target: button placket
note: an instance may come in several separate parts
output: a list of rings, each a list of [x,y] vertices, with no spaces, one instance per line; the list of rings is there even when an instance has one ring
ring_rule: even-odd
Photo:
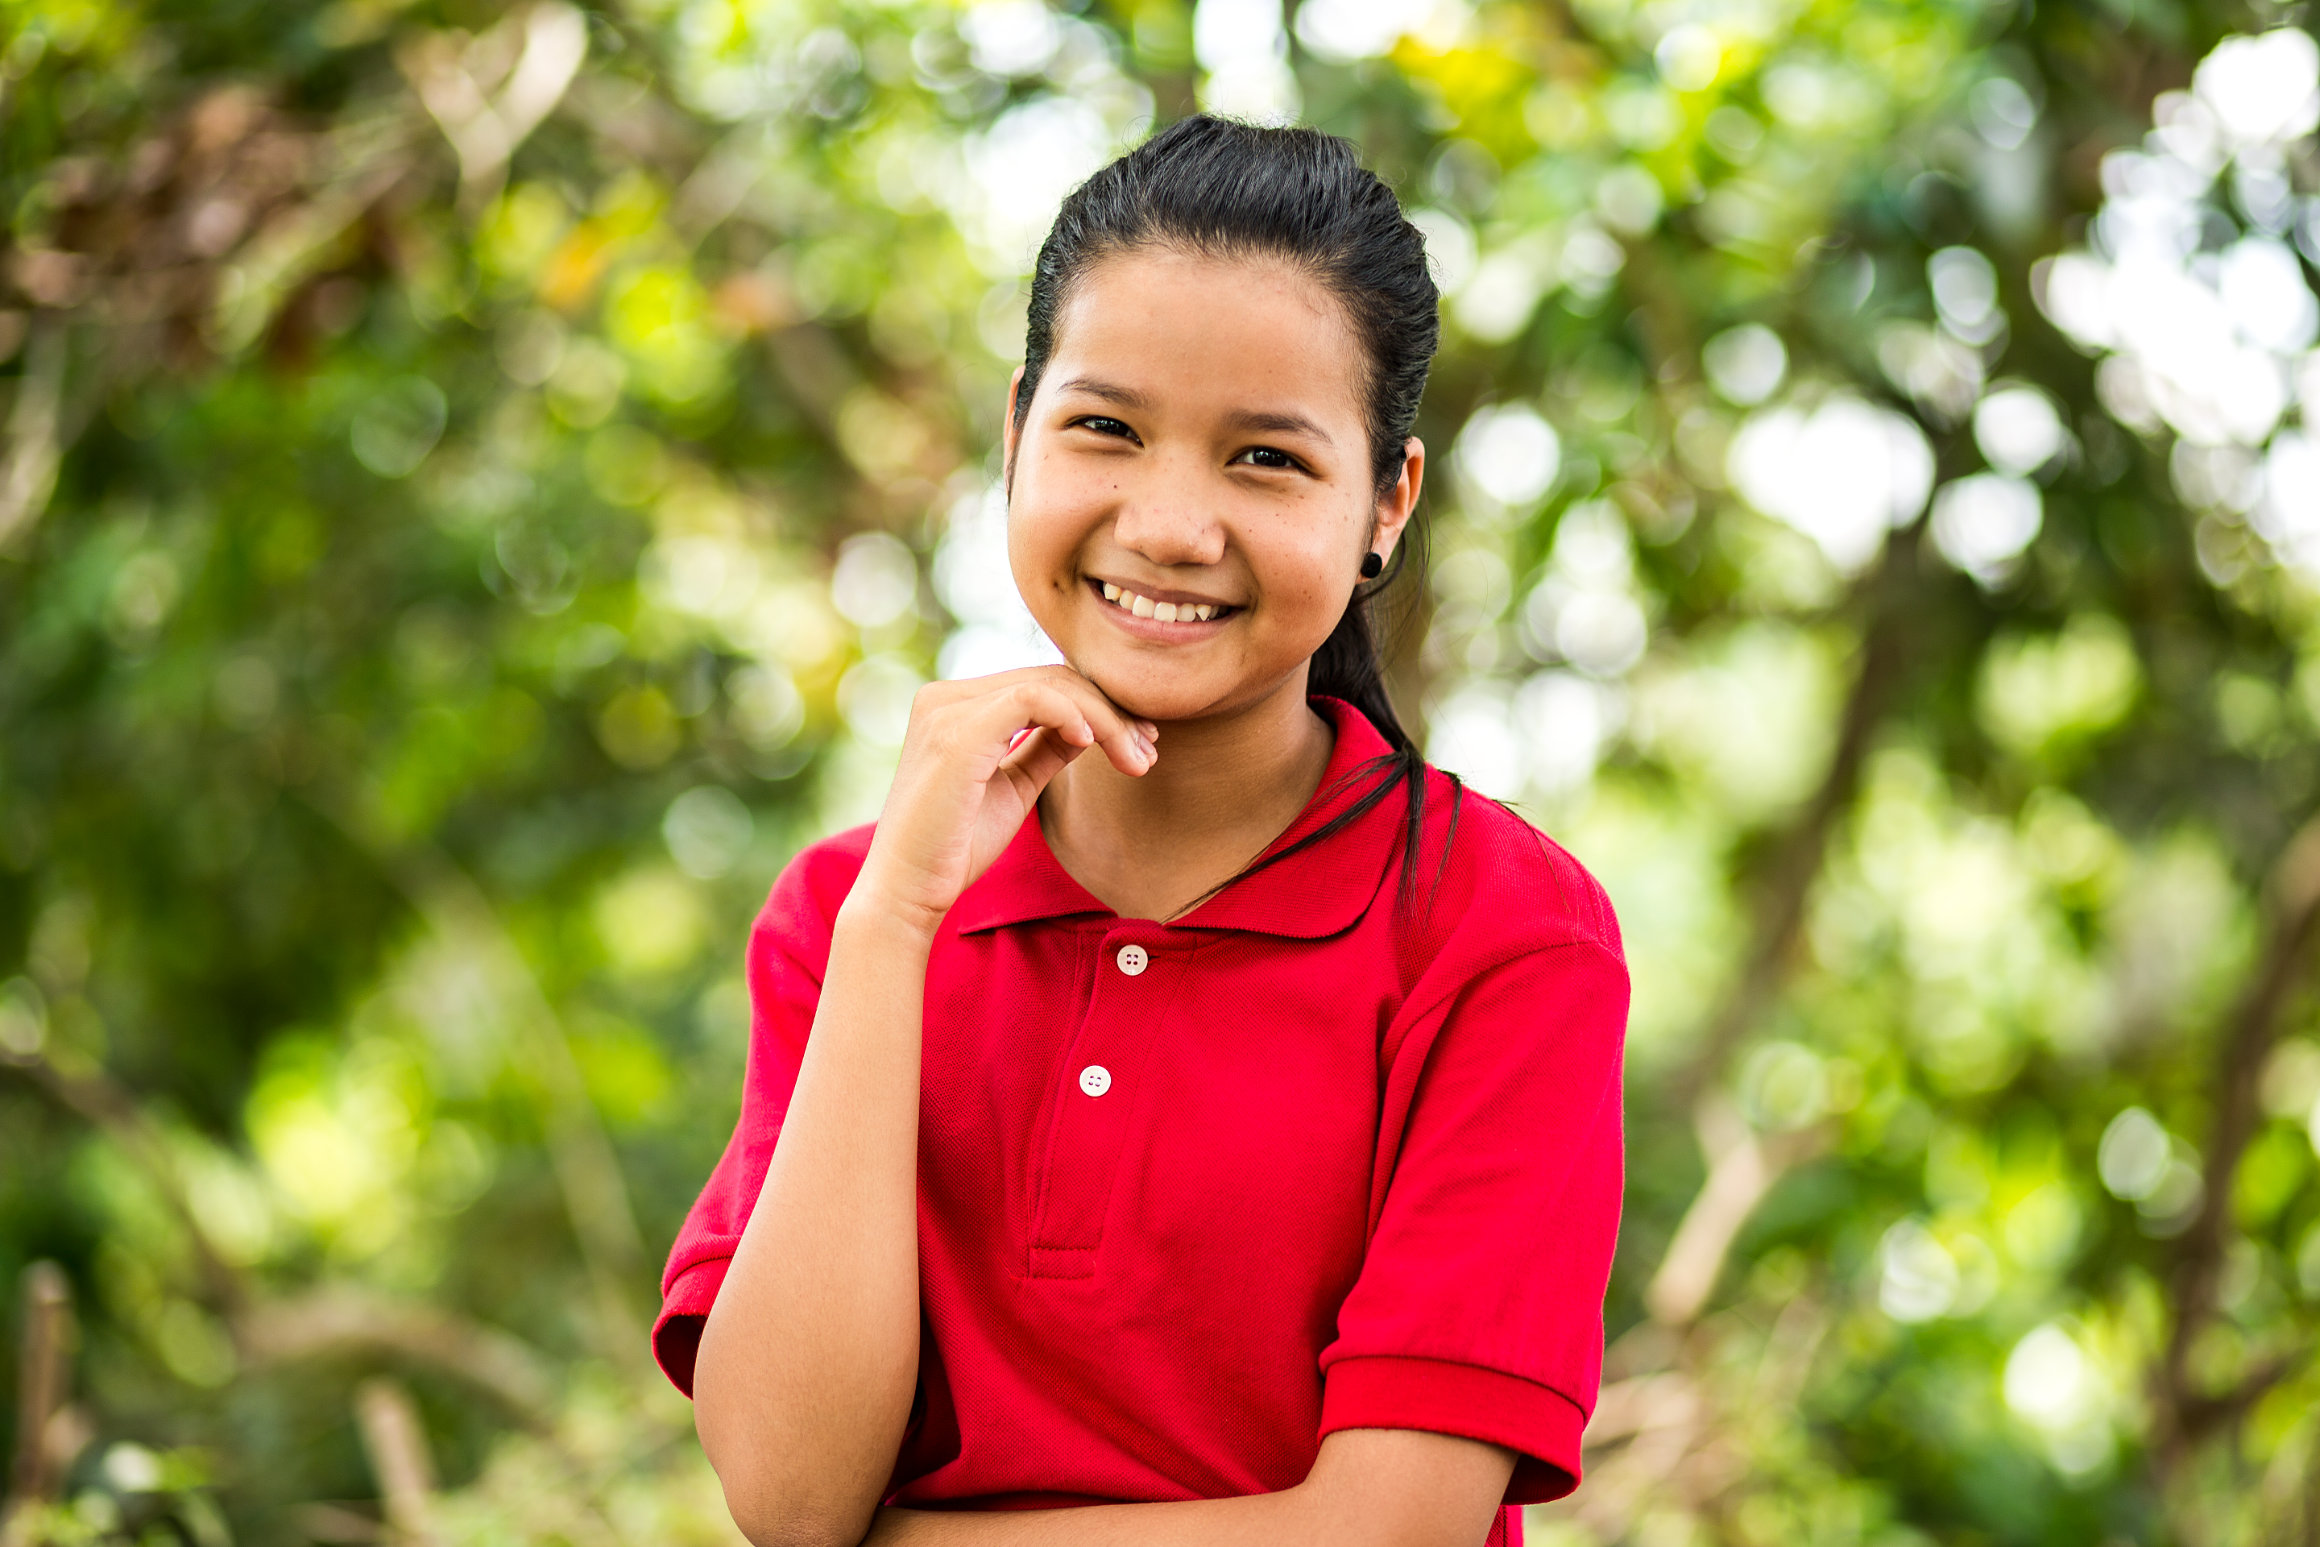
[[[1139,1108],[1141,1056],[1159,1027],[1165,1025],[1186,977],[1177,963],[1161,958],[1145,943],[1113,934],[1103,941],[1090,998],[1078,1032],[1057,1069],[1050,1127],[1031,1238],[1029,1274],[1037,1279],[1090,1277],[1125,1139]]]

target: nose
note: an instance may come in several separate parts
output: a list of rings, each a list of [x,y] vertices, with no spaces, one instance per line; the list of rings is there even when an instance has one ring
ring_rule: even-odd
[[[1218,502],[1203,469],[1187,456],[1171,455],[1153,459],[1142,478],[1124,490],[1114,518],[1113,539],[1156,566],[1211,565],[1222,560],[1226,544],[1224,527],[1213,514]]]

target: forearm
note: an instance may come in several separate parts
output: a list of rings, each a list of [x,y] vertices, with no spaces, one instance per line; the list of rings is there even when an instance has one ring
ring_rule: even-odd
[[[864,1547],[1277,1547],[1334,1546],[1339,1539],[1324,1535],[1311,1499],[1291,1491],[1215,1500],[1127,1504],[1038,1511],[938,1511],[881,1510]]]
[[[696,1424],[738,1522],[757,1542],[855,1541],[867,1529],[893,1466],[915,1388],[920,1318],[916,1232],[916,1158],[924,981],[931,936],[921,922],[850,903],[839,912],[811,1035],[763,1186],[703,1332],[695,1374]]]
[[[1514,1452],[1482,1442],[1414,1430],[1348,1430],[1328,1436],[1306,1481],[1283,1491],[1223,1499],[1094,1506],[1059,1510],[999,1512],[881,1510],[863,1547],[1479,1547],[1514,1471]]]

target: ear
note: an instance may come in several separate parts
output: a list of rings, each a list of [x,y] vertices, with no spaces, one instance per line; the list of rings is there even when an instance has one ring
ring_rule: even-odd
[[[1002,486],[1011,493],[1015,457],[1019,438],[1016,404],[1025,372],[1023,365],[1018,365],[1011,376],[1007,392],[1002,432]]]
[[[1412,437],[1405,441],[1402,469],[1396,483],[1376,502],[1369,548],[1389,559],[1413,514],[1422,489],[1426,448],[1420,439]]]

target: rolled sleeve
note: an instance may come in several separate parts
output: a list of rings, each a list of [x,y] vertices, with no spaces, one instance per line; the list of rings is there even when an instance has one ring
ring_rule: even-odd
[[[1340,1311],[1337,1338],[1321,1355],[1326,1379],[1321,1433],[1350,1428],[1412,1428],[1489,1441],[1519,1453],[1507,1503],[1539,1502],[1569,1494],[1580,1476],[1580,1439],[1601,1379],[1603,1301],[1617,1235],[1623,1167],[1619,1082],[1628,996],[1627,970],[1616,953],[1591,941],[1545,948],[1478,974],[1407,1028],[1389,1064],[1374,1223],[1360,1272]]]
[[[1506,1502],[1527,1503],[1562,1497],[1576,1485],[1586,1411],[1561,1391],[1494,1370],[1433,1359],[1375,1356],[1340,1360],[1332,1369],[1325,1391],[1321,1432],[1360,1428],[1411,1428],[1488,1442],[1514,1450],[1521,1458]]]
[[[651,1333],[655,1359],[676,1387],[691,1395],[694,1366],[703,1325],[726,1275],[731,1256],[723,1255],[702,1259],[681,1270],[664,1289],[663,1302]]]

